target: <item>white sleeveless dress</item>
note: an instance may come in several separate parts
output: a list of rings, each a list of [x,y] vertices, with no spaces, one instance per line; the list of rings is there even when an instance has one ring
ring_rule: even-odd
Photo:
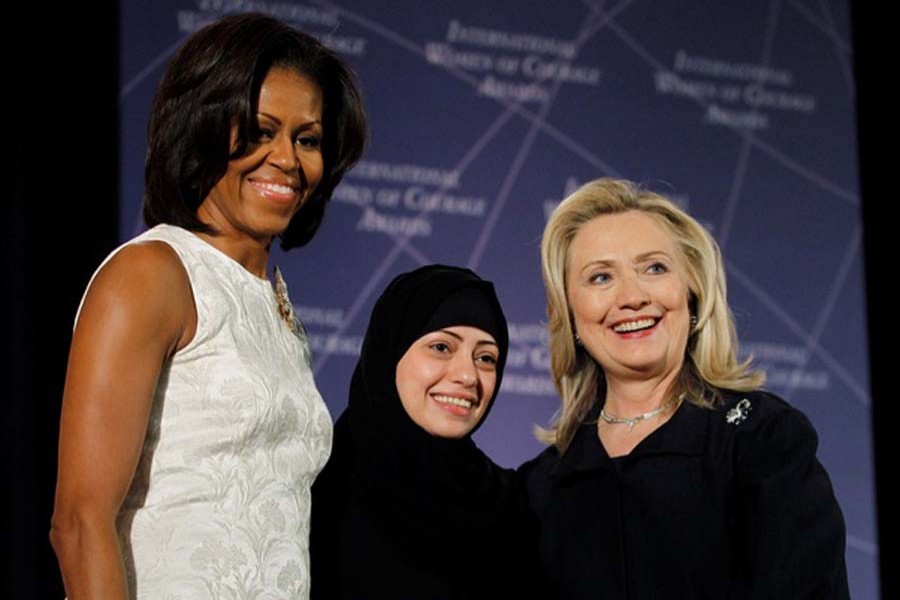
[[[198,318],[195,337],[165,367],[160,378],[140,461],[117,520],[119,539],[133,598],[157,600],[232,599],[258,600],[308,598],[310,585],[308,550],[311,484],[331,453],[332,420],[312,378],[309,344],[303,331],[296,336],[279,314],[276,296],[270,282],[252,275],[238,263],[187,230],[160,224],[129,242],[161,240],[176,250],[189,276]]]

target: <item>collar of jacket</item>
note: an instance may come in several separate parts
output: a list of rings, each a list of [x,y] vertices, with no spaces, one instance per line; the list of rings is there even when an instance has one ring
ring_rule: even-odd
[[[704,450],[710,420],[716,411],[699,407],[685,400],[668,421],[651,433],[635,447],[633,451],[625,457],[625,464],[643,457],[657,455],[700,455]],[[612,462],[597,435],[597,425],[601,404],[597,403],[588,414],[577,431],[568,449],[560,458],[552,474],[553,477],[564,477],[569,474],[597,469],[614,470]]]

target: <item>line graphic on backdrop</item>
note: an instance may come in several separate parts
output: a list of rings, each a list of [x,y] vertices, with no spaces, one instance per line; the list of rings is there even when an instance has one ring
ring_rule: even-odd
[[[318,0],[310,0],[314,4],[337,11],[343,17],[381,36],[423,59],[431,67],[439,69],[477,89],[480,83],[475,77],[458,69],[444,65],[434,65],[427,62],[425,51],[415,43],[398,33],[353,12],[329,2]],[[575,139],[548,122],[539,125],[544,132],[592,166],[616,177],[621,177],[618,170],[610,165]],[[517,114],[530,122],[539,121],[538,115],[518,102],[492,97],[486,99],[511,109]],[[607,13],[607,21],[609,16],[623,12],[635,0],[624,0]],[[592,36],[607,26],[607,22],[603,21],[587,33]]]
[[[537,121],[533,121],[526,135],[515,156],[511,167],[503,181],[500,190],[469,257],[466,265],[471,269],[476,270],[480,262],[489,237],[491,236],[501,213],[517,180],[519,174],[529,155],[540,128],[553,105],[563,84],[563,80],[559,79],[554,82],[549,94],[548,99],[541,108]],[[595,33],[601,29],[597,27],[591,28],[589,19],[584,24],[573,43],[575,50],[572,59],[576,57],[584,43]]]
[[[751,145],[747,138],[741,138],[739,154],[734,176],[725,207],[724,214],[717,235],[719,244],[724,254],[730,237],[732,223],[742,196],[744,180],[749,162]],[[763,45],[761,61],[762,66],[768,66],[771,60],[771,53],[775,32],[777,28],[778,0],[772,0],[769,7]]]
[[[794,9],[803,17],[807,19],[812,25],[832,40],[838,48],[845,53],[852,56],[853,54],[852,45],[847,41],[842,38],[837,30],[827,24],[822,22],[819,17],[812,13],[809,8],[797,2],[797,0],[787,0],[788,4]]]
[[[805,341],[806,349],[811,351],[813,343],[819,347],[819,341],[833,313],[833,310],[839,296],[845,285],[848,275],[858,256],[861,239],[861,225],[857,224],[853,232],[835,276],[815,323],[809,334],[809,339]],[[797,386],[793,381],[784,392],[785,400],[790,401]],[[803,368],[809,363],[809,353],[808,351],[797,368]]]
[[[811,349],[834,373],[848,388],[851,393],[867,408],[870,404],[870,396],[864,387],[825,349],[821,347],[803,327],[764,290],[739,268],[727,259],[725,261],[728,274],[744,287],[747,291],[761,303],[793,333],[803,341],[809,343]]]
[[[832,36],[829,36],[832,41],[832,46],[834,50],[836,58],[840,65],[842,74],[846,83],[850,97],[855,99],[855,84],[851,68],[846,53],[841,51],[836,39]],[[831,31],[834,31],[835,23],[832,11],[830,7],[826,1],[820,0],[820,4]]]
[[[859,203],[858,195],[843,188],[794,160],[770,144],[746,130],[735,126],[726,125],[725,128],[740,136],[749,140],[755,147],[775,160],[836,197],[855,205]],[[614,20],[610,18],[609,23],[610,29],[616,32],[625,44],[638,54],[644,61],[656,70],[665,71],[670,71]],[[710,105],[703,100],[696,98],[689,98],[704,109]]]
[[[168,59],[182,43],[186,38],[186,36],[182,36],[175,42],[160,53],[155,57],[129,81],[120,89],[119,97],[120,102],[147,77]]]
[[[874,556],[879,554],[878,545],[871,541],[863,539],[858,536],[847,533],[847,546],[867,554]]]
[[[504,179],[497,196],[494,201],[480,233],[475,243],[467,263],[468,268],[476,271],[489,238],[503,209],[520,172],[526,161],[536,138],[539,127],[537,122],[533,122],[528,131],[513,160],[512,165]],[[542,108],[539,118],[543,119],[552,107],[562,83],[561,81],[557,81],[550,92],[549,98]]]

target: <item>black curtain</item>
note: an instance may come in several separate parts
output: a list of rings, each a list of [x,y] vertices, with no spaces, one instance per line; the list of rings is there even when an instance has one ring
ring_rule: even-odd
[[[56,471],[58,423],[68,349],[77,304],[93,270],[116,243],[118,191],[118,4],[110,2],[95,6],[82,3],[17,3],[4,9],[4,124],[2,174],[9,187],[2,204],[4,278],[1,284],[10,300],[5,314],[7,334],[2,364],[7,371],[6,418],[1,419],[3,430],[4,497],[10,498],[11,508],[3,517],[5,555],[1,597],[19,599],[63,598],[64,592],[56,561],[48,540]]]
[[[851,1],[853,32],[854,62],[857,94],[857,108],[866,280],[875,471],[876,477],[881,598],[897,598],[900,590],[892,570],[896,570],[898,554],[896,509],[900,504],[900,495],[895,487],[891,489],[891,479],[896,477],[896,466],[890,463],[891,437],[897,438],[898,399],[887,390],[889,369],[896,368],[897,343],[893,316],[896,312],[896,300],[891,303],[895,278],[888,264],[896,250],[888,236],[897,241],[898,228],[894,219],[895,189],[897,162],[889,132],[893,134],[896,128],[888,104],[895,103],[888,89],[895,78],[894,49],[890,48],[895,40],[894,23],[876,4]]]

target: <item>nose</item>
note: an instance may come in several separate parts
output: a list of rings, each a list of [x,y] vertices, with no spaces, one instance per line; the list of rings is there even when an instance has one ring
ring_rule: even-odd
[[[459,353],[454,357],[450,367],[450,375],[453,382],[461,384],[465,387],[474,387],[477,383],[477,370],[473,359],[463,353]]]
[[[278,135],[271,142],[271,147],[268,156],[269,162],[285,172],[291,172],[299,169],[300,162],[297,155],[297,151],[293,139],[288,135]]]
[[[636,275],[624,276],[621,278],[617,296],[619,306],[623,308],[639,309],[649,303],[649,296],[638,276]]]

